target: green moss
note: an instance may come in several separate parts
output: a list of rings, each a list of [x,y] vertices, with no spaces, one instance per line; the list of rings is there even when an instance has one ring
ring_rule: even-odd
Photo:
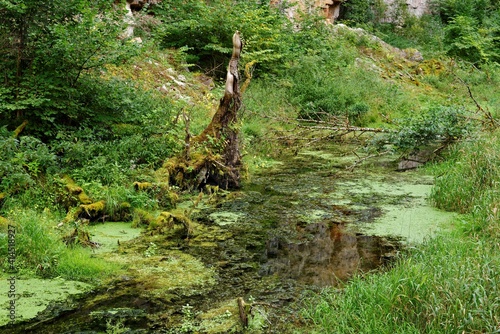
[[[219,303],[212,308],[200,314],[198,317],[200,321],[200,327],[203,331],[203,333],[211,334],[222,333],[228,333],[235,332],[242,329],[240,317],[236,299],[230,299]]]
[[[106,254],[106,259],[120,265],[128,267],[127,271],[129,275],[133,275],[136,280],[140,281],[144,294],[151,296],[168,299],[172,293],[188,296],[196,295],[202,292],[206,292],[216,284],[216,274],[214,268],[208,268],[197,258],[180,251],[171,250],[161,255],[156,254],[164,251],[154,243],[150,241],[150,246],[142,253],[130,252],[125,255],[116,253]]]
[[[134,189],[137,191],[142,191],[150,188],[154,185],[152,183],[148,182],[137,182],[137,181],[133,183]]]
[[[83,208],[79,207],[75,207],[69,209],[63,221],[65,223],[69,223],[74,222],[83,211]]]
[[[175,224],[183,226],[185,236],[189,236],[193,234],[193,225],[190,219],[188,218],[183,210],[175,210],[171,212],[161,212],[159,216],[155,220],[153,224],[150,224],[149,228],[156,231],[161,234],[166,232],[171,229]]]
[[[8,219],[4,217],[0,216],[0,231],[4,232],[2,233],[7,233],[8,227],[9,225],[14,224],[13,222]]]
[[[88,195],[84,192],[83,188],[77,185],[76,184],[72,178],[67,175],[62,176],[62,180],[64,184],[66,189],[69,193],[71,195],[76,197],[81,204],[90,204],[93,202],[92,201]]]
[[[137,208],[134,210],[133,219],[133,226],[137,226],[141,224],[149,225],[154,222],[155,222],[155,218],[151,213],[147,211],[142,209]]]
[[[88,216],[93,217],[103,212],[106,206],[106,202],[103,200],[97,202],[89,204],[84,204],[80,205],[80,209],[81,208],[86,212]]]
[[[92,199],[84,192],[82,192],[77,195],[79,202],[85,205],[90,204],[92,203]]]
[[[245,214],[238,212],[233,212],[225,211],[223,212],[216,212],[209,215],[208,218],[216,224],[220,226],[232,225],[237,223],[239,220],[245,216]]]

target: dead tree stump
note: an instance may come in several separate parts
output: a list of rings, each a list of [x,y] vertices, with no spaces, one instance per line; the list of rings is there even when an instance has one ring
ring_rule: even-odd
[[[238,113],[241,106],[240,79],[238,71],[238,64],[243,44],[238,30],[232,37],[233,47],[232,56],[228,65],[224,95],[221,99],[217,110],[210,123],[201,134],[191,139],[191,143],[185,143],[190,152],[185,152],[184,157],[178,157],[171,159],[165,163],[164,167],[167,171],[171,182],[183,188],[195,187],[199,188],[206,184],[217,185],[223,189],[238,188],[240,184],[240,173],[242,166],[240,150],[239,129],[237,125]]]

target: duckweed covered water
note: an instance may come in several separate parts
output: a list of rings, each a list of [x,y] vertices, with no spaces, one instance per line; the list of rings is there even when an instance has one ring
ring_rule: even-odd
[[[194,235],[184,240],[175,228],[163,235],[137,234],[140,230],[130,229],[130,225],[98,225],[92,233],[103,247],[95,254],[128,267],[126,273],[82,298],[74,301],[53,305],[35,321],[25,322],[10,330],[11,333],[103,333],[121,329],[132,333],[178,333],[182,332],[221,333],[242,331],[236,300],[240,296],[248,303],[255,303],[248,323],[254,332],[287,333],[300,324],[300,318],[293,313],[293,306],[307,290],[317,290],[324,286],[341,284],[356,272],[376,270],[391,260],[403,244],[420,242],[451,217],[431,208],[426,201],[433,179],[416,172],[397,173],[390,158],[380,159],[350,171],[345,168],[357,159],[349,153],[349,147],[332,146],[322,150],[309,150],[283,158],[281,162],[252,176],[241,191],[232,193],[223,201],[209,206],[207,201],[192,213]]]

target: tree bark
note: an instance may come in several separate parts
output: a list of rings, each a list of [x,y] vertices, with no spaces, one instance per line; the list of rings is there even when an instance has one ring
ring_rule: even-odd
[[[242,165],[241,156],[239,149],[239,133],[238,129],[235,125],[237,121],[238,112],[241,106],[241,95],[239,85],[240,79],[238,71],[238,64],[243,44],[240,37],[240,32],[236,31],[232,38],[233,46],[232,56],[228,65],[224,95],[221,99],[218,109],[210,123],[201,134],[193,140],[197,143],[206,142],[211,138],[220,143],[222,140],[223,148],[221,165],[223,173],[212,174],[213,181],[223,188],[238,188],[240,179],[240,170]]]

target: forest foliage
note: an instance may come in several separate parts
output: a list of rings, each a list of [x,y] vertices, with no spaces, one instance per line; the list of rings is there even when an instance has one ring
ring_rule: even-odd
[[[413,17],[400,5],[394,22],[385,20],[387,6],[378,0],[369,6],[365,0],[351,0],[346,3],[339,21],[354,29],[338,29],[337,25],[326,25],[321,15],[301,13],[295,22],[289,21],[283,13],[287,3],[274,7],[263,1],[189,1],[181,0],[163,1],[136,14],[135,33],[143,42],[124,37],[124,2],[70,0],[65,2],[50,0],[0,0],[0,150],[0,215],[15,220],[22,208],[31,207],[28,216],[43,212],[46,220],[73,222],[86,215],[74,208],[84,204],[72,191],[78,188],[94,203],[106,203],[104,211],[87,219],[110,217],[140,221],[145,214],[133,209],[146,209],[154,213],[175,205],[175,189],[162,181],[161,166],[167,159],[185,148],[186,138],[199,133],[207,123],[223,90],[221,79],[231,53],[231,38],[235,30],[241,31],[244,40],[241,67],[249,66],[253,82],[243,98],[242,122],[243,150],[271,155],[279,151],[270,143],[276,130],[288,129],[289,124],[268,122],[265,118],[323,120],[338,117],[353,125],[386,128],[392,132],[377,144],[401,152],[410,152],[437,140],[449,144],[485,128],[484,111],[497,118],[500,102],[494,88],[500,84],[500,7],[497,0],[465,1],[433,0],[431,13],[419,18]],[[376,39],[373,35],[410,53],[421,50],[424,61],[408,60]],[[137,192],[133,182],[153,184],[147,191]],[[35,261],[28,261],[32,269],[37,267]],[[47,261],[57,262],[56,255]],[[5,242],[0,249],[7,252]]]
[[[245,41],[240,65],[253,78],[244,94],[238,127],[250,172],[260,163],[290,148],[296,150],[304,140],[337,139],[335,130],[317,130],[328,125],[384,130],[362,148],[370,153],[395,152],[404,156],[427,148],[444,153],[431,169],[437,177],[430,199],[436,207],[463,213],[456,225],[463,235],[435,240],[403,256],[393,269],[379,275],[359,276],[342,292],[326,289],[321,295],[304,299],[303,320],[318,332],[395,333],[498,331],[498,321],[500,186],[498,121],[500,106],[500,0],[431,0],[430,12],[419,18],[410,15],[404,1],[396,0],[392,11],[383,1],[347,0],[335,25],[326,25],[320,13],[299,13],[294,23],[285,18],[286,0],[273,7],[261,0],[164,0],[135,14],[135,33],[142,41],[125,36],[124,1],[98,0],[0,0],[0,259],[8,259],[7,225],[17,226],[17,266],[23,274],[91,281],[101,279],[120,270],[117,266],[90,255],[88,225],[98,221],[128,221],[157,233],[176,222],[183,224],[187,235],[190,230],[189,210],[175,208],[180,196],[191,196],[168,182],[163,163],[187,150],[191,140],[206,127],[224,91],[223,77],[231,54],[231,38],[237,29]],[[215,196],[216,187],[204,189],[209,196]],[[2,260],[0,268],[7,273],[9,264]],[[304,126],[307,135],[293,133]],[[196,206],[201,197],[191,201]]]

